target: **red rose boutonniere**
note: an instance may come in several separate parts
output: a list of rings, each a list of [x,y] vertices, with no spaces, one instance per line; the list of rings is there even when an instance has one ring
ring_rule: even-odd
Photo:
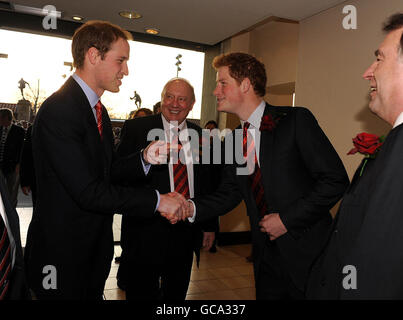
[[[354,138],[353,137],[353,142],[354,148],[350,150],[347,154],[350,155],[357,153],[357,152],[363,154],[366,158],[362,167],[360,174],[361,177],[366,163],[370,159],[374,159],[383,143],[384,139],[384,136],[378,136],[373,134],[369,134],[364,132],[359,134]]]
[[[261,122],[261,124],[259,130],[262,131],[268,131],[270,132],[274,130],[281,119],[283,117],[287,114],[286,113],[275,110],[270,112],[262,117]]]
[[[273,118],[271,114],[267,114],[262,117],[260,128],[260,131],[273,131],[276,126],[276,123]]]

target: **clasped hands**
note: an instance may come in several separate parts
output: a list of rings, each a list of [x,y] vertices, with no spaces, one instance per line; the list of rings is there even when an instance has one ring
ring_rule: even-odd
[[[261,233],[262,232],[267,233],[271,241],[275,240],[287,232],[287,229],[283,223],[278,213],[271,213],[266,215],[261,219],[259,223]]]
[[[163,217],[169,220],[170,224],[174,224],[181,220],[193,217],[194,208],[192,203],[186,200],[183,195],[176,192],[172,192],[165,194],[160,194],[160,202],[157,209]],[[158,140],[150,143],[143,151],[142,157],[146,163],[154,165],[164,164],[168,163],[170,152],[179,152],[181,145],[174,143],[168,143],[162,140]]]
[[[160,195],[160,201],[159,205],[157,209],[163,217],[169,220],[170,224],[175,224],[180,220],[184,221],[185,219],[193,217],[194,210],[193,209],[193,204],[189,201],[186,200],[184,196],[176,192],[172,192]]]

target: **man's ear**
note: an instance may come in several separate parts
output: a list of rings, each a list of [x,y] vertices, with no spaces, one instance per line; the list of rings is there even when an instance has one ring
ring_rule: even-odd
[[[86,58],[87,57],[89,62],[93,65],[96,64],[97,60],[100,58],[100,54],[98,50],[94,47],[90,47],[92,48],[89,48],[86,54]]]
[[[241,90],[243,93],[247,93],[250,89],[251,87],[251,83],[249,79],[250,78],[244,78],[241,83],[240,86]]]

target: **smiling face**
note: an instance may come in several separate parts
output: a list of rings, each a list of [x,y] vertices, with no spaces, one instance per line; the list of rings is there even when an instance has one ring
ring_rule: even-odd
[[[188,83],[179,79],[171,81],[166,85],[162,94],[161,106],[161,110],[163,115],[168,122],[177,121],[179,125],[185,120],[188,114],[192,109],[195,102],[193,91]]]
[[[370,82],[370,96],[371,100],[369,104],[370,110],[386,121],[393,125],[397,117],[403,110],[403,53],[400,48],[400,39],[403,31],[403,27],[389,33],[376,52],[376,61],[363,73],[363,78]]]
[[[243,100],[241,88],[240,84],[230,75],[228,66],[225,66],[218,68],[217,72],[216,81],[217,85],[213,93],[216,97],[217,101],[217,110],[226,112],[231,113],[238,114],[240,108],[241,108]]]
[[[103,59],[99,53],[97,55],[95,59],[95,68],[94,68],[96,83],[96,92],[100,97],[104,90],[114,92],[119,92],[123,77],[128,75],[128,68],[127,63],[130,53],[130,48],[127,40],[120,38],[112,43],[109,51],[105,55]],[[102,92],[100,95],[99,92]]]

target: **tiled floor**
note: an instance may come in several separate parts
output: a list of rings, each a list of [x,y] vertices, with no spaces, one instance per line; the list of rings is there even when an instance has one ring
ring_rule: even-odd
[[[250,245],[235,245],[231,246],[218,247],[217,253],[212,253],[202,250],[199,269],[194,262],[191,279],[186,300],[255,300],[255,291],[252,264],[247,262],[246,258],[250,253],[251,250]],[[117,283],[116,276],[119,265],[112,261],[110,274],[105,286],[105,298],[108,300],[120,300],[125,299],[125,293],[117,287]],[[19,214],[21,231],[22,245],[25,246],[26,237],[28,226],[32,216],[32,207],[19,207],[17,210]],[[115,239],[120,240],[120,224],[121,216],[115,214],[114,224],[113,226]],[[117,245],[115,248],[115,255],[119,256],[121,252],[121,248]]]

